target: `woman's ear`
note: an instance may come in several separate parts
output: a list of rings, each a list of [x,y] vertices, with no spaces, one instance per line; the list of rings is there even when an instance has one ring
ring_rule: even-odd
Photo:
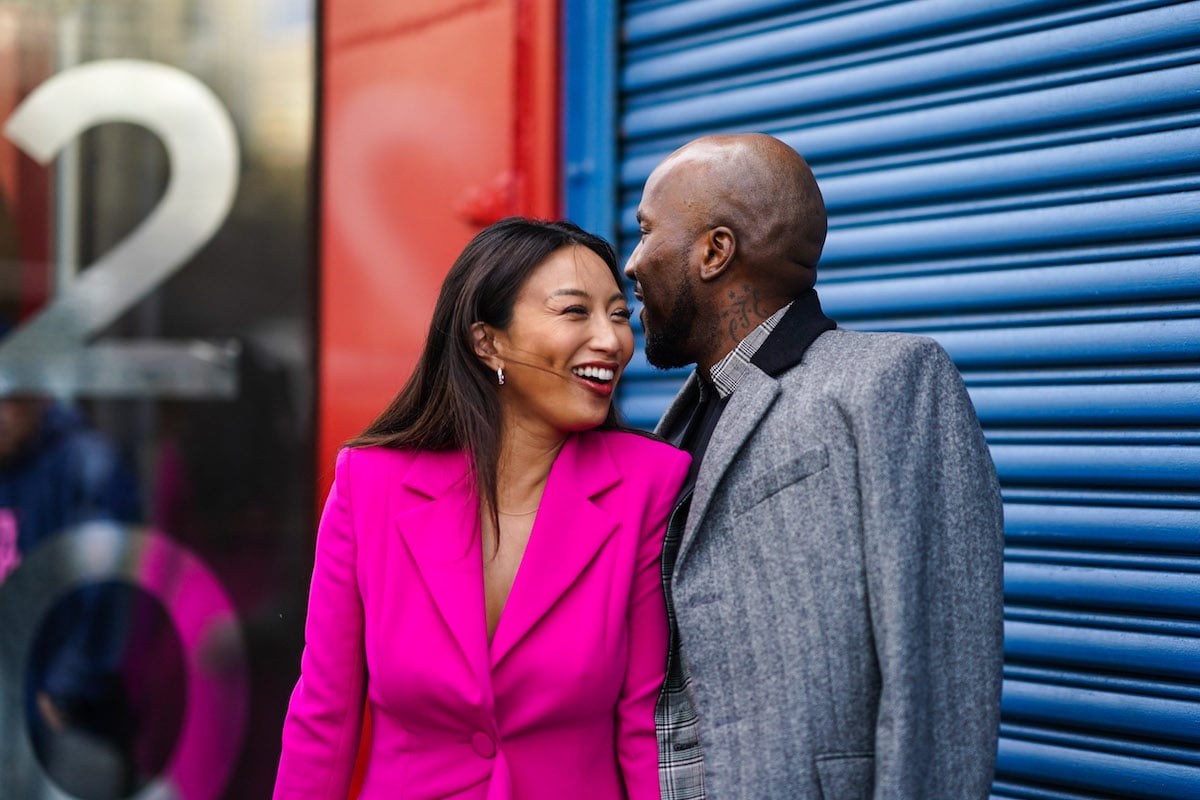
[[[486,323],[476,322],[471,325],[471,333],[474,352],[483,362],[493,369],[500,364],[495,344],[494,332]]]

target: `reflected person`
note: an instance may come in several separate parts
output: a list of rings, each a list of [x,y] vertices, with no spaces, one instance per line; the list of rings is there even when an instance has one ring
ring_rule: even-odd
[[[27,670],[25,710],[34,747],[49,774],[64,788],[91,799],[126,796],[137,786],[136,723],[123,674],[127,653],[129,627],[138,601],[131,592],[116,584],[89,584],[63,597],[40,627]],[[51,537],[83,523],[93,521],[134,522],[140,515],[135,481],[109,442],[88,427],[80,413],[39,394],[0,398],[0,560],[0,582]]]

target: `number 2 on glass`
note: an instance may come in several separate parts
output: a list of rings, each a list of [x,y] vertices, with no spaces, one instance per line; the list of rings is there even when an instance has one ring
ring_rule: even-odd
[[[231,209],[238,182],[239,160],[236,131],[228,113],[213,92],[193,76],[170,66],[139,60],[102,60],[70,68],[45,81],[20,104],[4,126],[4,134],[33,159],[45,165],[88,128],[108,122],[130,122],[146,127],[164,143],[171,172],[165,194],[147,218],[129,235],[57,291],[51,303],[0,342],[0,371],[7,361],[50,357],[86,350],[86,342],[180,269],[220,228]]]

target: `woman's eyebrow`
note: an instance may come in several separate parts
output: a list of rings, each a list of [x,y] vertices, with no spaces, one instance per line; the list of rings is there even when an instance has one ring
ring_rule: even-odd
[[[562,288],[552,291],[547,298],[552,298],[560,296],[575,296],[591,300],[591,295],[584,290],[576,288]],[[618,291],[609,297],[608,302],[610,303],[626,299],[624,292]]]
[[[562,288],[554,291],[547,297],[551,298],[561,296],[578,296],[589,300],[592,296],[584,290],[576,288]]]

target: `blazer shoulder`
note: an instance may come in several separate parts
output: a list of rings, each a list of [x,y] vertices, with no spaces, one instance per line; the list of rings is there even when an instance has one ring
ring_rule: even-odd
[[[613,455],[627,458],[630,457],[645,458],[657,463],[667,463],[690,462],[690,456],[685,452],[656,436],[633,431],[615,430],[595,431],[591,434],[603,441]]]
[[[369,447],[343,447],[338,453],[336,460],[336,479],[340,482],[352,482],[356,484],[365,481],[369,482],[378,477],[405,473],[417,457],[416,451],[374,446]]]
[[[633,475],[639,478],[661,476],[670,481],[681,482],[691,463],[691,455],[654,436],[628,431],[591,431],[591,436],[604,445],[620,471],[627,477]]]

